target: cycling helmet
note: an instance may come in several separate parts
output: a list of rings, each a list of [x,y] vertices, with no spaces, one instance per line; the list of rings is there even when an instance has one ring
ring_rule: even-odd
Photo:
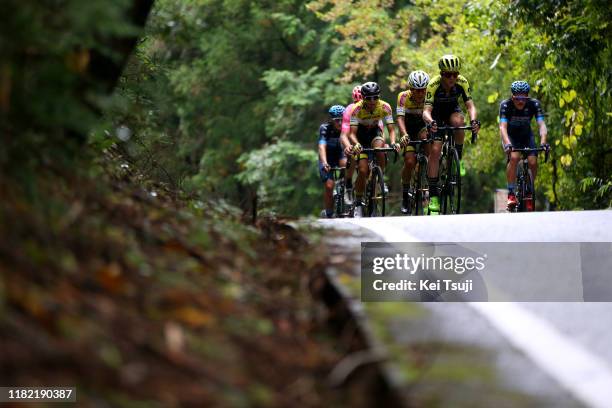
[[[440,58],[438,64],[441,72],[459,72],[461,69],[461,63],[458,57],[448,54],[450,55],[445,55]]]
[[[365,82],[361,87],[361,93],[363,98],[371,97],[375,96],[379,96],[381,91],[379,85],[375,82]]]
[[[362,99],[361,88],[361,86],[360,85],[353,87],[352,95],[353,101],[356,103]]]
[[[332,118],[341,118],[345,110],[345,107],[341,105],[335,105],[331,106],[328,112]]]
[[[529,84],[525,81],[514,81],[511,85],[510,89],[512,94],[528,94],[530,90],[530,88]]]
[[[419,70],[410,73],[408,79],[408,83],[410,88],[415,89],[426,89],[429,82],[429,76],[426,72]]]

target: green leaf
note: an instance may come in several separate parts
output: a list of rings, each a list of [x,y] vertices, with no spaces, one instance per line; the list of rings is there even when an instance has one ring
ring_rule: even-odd
[[[571,164],[573,160],[571,155],[567,154],[561,156],[560,160],[562,165],[566,167],[569,167]]]
[[[575,135],[579,136],[581,135],[583,130],[583,126],[579,124],[575,126],[574,131]]]

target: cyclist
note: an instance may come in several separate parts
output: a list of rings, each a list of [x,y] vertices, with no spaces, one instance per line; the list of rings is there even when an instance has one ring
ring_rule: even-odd
[[[346,165],[346,157],[342,149],[339,138],[341,130],[342,116],[345,110],[344,106],[340,105],[334,105],[329,108],[330,119],[326,122],[320,125],[319,132],[319,172],[321,179],[324,184],[324,191],[323,193],[325,209],[321,212],[321,217],[333,218],[333,195],[334,181],[330,169],[337,166],[342,167]]]
[[[346,108],[343,115],[341,133],[340,139],[341,143],[344,147],[350,145],[348,135],[350,132],[350,117],[357,103],[362,99],[361,90],[361,86],[359,84],[353,88],[352,95],[353,103],[349,104]],[[352,205],[352,193],[353,187],[352,178],[355,167],[355,161],[350,161],[350,163],[345,174],[345,195],[344,199],[347,206]]]
[[[409,89],[398,94],[397,111],[397,120],[401,136],[400,143],[403,148],[404,163],[401,175],[402,185],[402,199],[401,212],[405,214],[409,212],[408,204],[409,198],[410,181],[413,170],[416,164],[416,156],[414,146],[408,146],[409,140],[424,139],[427,137],[427,133],[424,120],[422,116],[426,89],[430,79],[428,74],[420,70],[409,73],[408,82]]]
[[[355,215],[360,217],[364,204],[363,197],[367,178],[369,172],[368,155],[361,153],[363,146],[377,148],[385,146],[384,134],[378,125],[381,119],[387,127],[392,145],[398,152],[402,147],[395,141],[396,137],[391,106],[380,98],[381,89],[376,82],[366,82],[361,86],[362,100],[356,104],[351,116],[349,139],[353,146],[347,146],[346,152],[358,155],[358,175],[355,184]],[[377,161],[383,171],[385,167],[385,153],[377,153]]]
[[[530,85],[524,81],[514,81],[510,88],[512,97],[501,102],[499,115],[500,121],[499,129],[504,150],[508,156],[507,171],[508,200],[507,205],[510,210],[517,205],[515,193],[516,169],[521,157],[521,152],[510,152],[511,148],[535,148],[534,135],[531,128],[531,120],[534,116],[539,127],[540,145],[547,147],[547,128],[544,121],[544,115],[541,104],[537,99],[529,98]],[[535,152],[529,152],[528,157],[528,164],[532,174],[533,182],[535,182],[537,171],[537,157]],[[528,212],[534,209],[529,207],[533,202],[528,195],[525,200]]]
[[[429,211],[433,213],[439,213],[440,209],[438,185],[439,178],[438,174],[439,160],[443,141],[436,135],[438,123],[453,126],[465,126],[464,116],[458,102],[459,98],[463,99],[471,120],[471,126],[474,133],[478,132],[480,124],[477,118],[477,109],[472,99],[470,86],[466,78],[460,74],[461,64],[459,58],[453,55],[444,55],[439,59],[438,66],[441,74],[432,78],[428,86],[423,113],[424,120],[434,136],[434,142],[430,148],[428,170],[428,181],[430,193]],[[465,170],[462,158],[463,143],[465,135],[463,130],[454,131],[455,146],[460,159],[460,175],[465,176]]]

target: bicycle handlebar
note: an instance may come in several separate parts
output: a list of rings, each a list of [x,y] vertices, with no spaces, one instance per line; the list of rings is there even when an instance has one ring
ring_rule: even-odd
[[[431,139],[426,139],[422,140],[416,140],[412,141],[412,140],[408,142],[407,146],[417,146],[421,144],[428,144],[433,143],[433,140]]]
[[[515,148],[511,146],[509,152],[513,152],[513,151],[525,153],[535,152],[539,152],[544,151],[545,153],[545,164],[547,161],[549,156],[550,148],[550,147],[527,148]]]
[[[471,125],[469,126],[459,126],[455,127],[451,126],[439,126],[437,127],[437,131],[436,133],[440,131],[453,130],[469,130],[472,134],[471,138],[471,142],[474,143],[476,142],[478,133],[473,130]],[[434,133],[432,132],[431,132],[431,128],[429,128],[431,133]]]
[[[395,151],[395,149],[391,147],[387,148],[364,148],[360,151],[367,153],[368,152],[391,152]]]
[[[439,126],[437,127],[438,131],[443,130],[468,130],[472,131],[472,127],[470,126],[460,126],[456,127],[448,126]]]
[[[397,151],[393,148],[391,147],[387,147],[389,148],[362,148],[361,153],[367,153],[371,152],[375,153],[379,153],[394,152],[394,164],[397,160],[397,156],[398,157]]]

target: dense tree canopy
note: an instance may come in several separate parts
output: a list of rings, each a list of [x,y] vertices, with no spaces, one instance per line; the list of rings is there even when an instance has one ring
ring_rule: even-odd
[[[543,102],[553,150],[551,162],[543,166],[537,187],[552,208],[562,209],[609,207],[612,195],[610,121],[610,11],[607,2],[592,0],[538,2],[529,0],[372,0],[315,0],[305,3],[294,0],[251,2],[240,0],[158,0],[138,45],[112,98],[105,95],[124,60],[116,41],[135,38],[149,2],[92,2],[85,12],[79,12],[79,2],[68,2],[62,10],[39,8],[32,3],[10,3],[15,11],[1,26],[3,55],[0,70],[0,108],[6,148],[0,157],[2,164],[44,162],[44,157],[32,158],[31,151],[42,157],[68,151],[66,157],[83,156],[83,136],[94,125],[88,140],[95,154],[112,147],[150,183],[193,194],[227,199],[247,207],[258,193],[265,209],[293,215],[315,213],[320,205],[320,186],[316,172],[316,132],[329,104],[349,104],[351,87],[369,79],[382,83],[384,99],[395,105],[397,93],[404,89],[409,71],[421,68],[435,75],[437,58],[444,53],[455,53],[463,60],[463,73],[470,81],[483,128],[477,145],[467,147],[466,211],[491,211],[493,190],[504,186],[504,156],[499,145],[497,117],[499,102],[508,96],[511,81],[525,78],[532,86],[532,94]],[[390,166],[389,181],[393,190],[398,190],[400,164]],[[100,122],[95,115],[104,111],[104,120]],[[27,174],[27,165],[18,174]],[[62,28],[73,27],[69,34]]]
[[[134,130],[134,138],[124,147],[134,159],[156,162],[152,177],[193,192],[229,198],[244,203],[253,191],[279,199],[263,201],[268,209],[291,214],[313,213],[320,206],[315,162],[305,168],[292,166],[297,148],[315,153],[316,132],[329,104],[349,104],[351,87],[367,80],[378,80],[383,87],[383,98],[395,105],[396,93],[404,89],[409,71],[420,68],[435,74],[438,56],[452,52],[462,57],[464,75],[470,80],[483,129],[478,144],[467,148],[466,160],[470,173],[467,180],[467,211],[491,211],[491,192],[504,185],[504,156],[499,145],[497,117],[500,101],[509,95],[509,83],[520,78],[531,82],[534,96],[543,102],[553,150],[551,162],[543,166],[538,185],[553,209],[600,208],[611,204],[611,142],[609,137],[610,75],[610,11],[605,2],[592,1],[550,2],[474,0],[358,1],[332,0],[261,2],[194,0],[186,2],[159,0],[145,37],[123,78],[119,93],[127,102],[108,116],[117,125],[126,125]],[[389,173],[391,186],[398,188],[400,167],[396,164]]]

